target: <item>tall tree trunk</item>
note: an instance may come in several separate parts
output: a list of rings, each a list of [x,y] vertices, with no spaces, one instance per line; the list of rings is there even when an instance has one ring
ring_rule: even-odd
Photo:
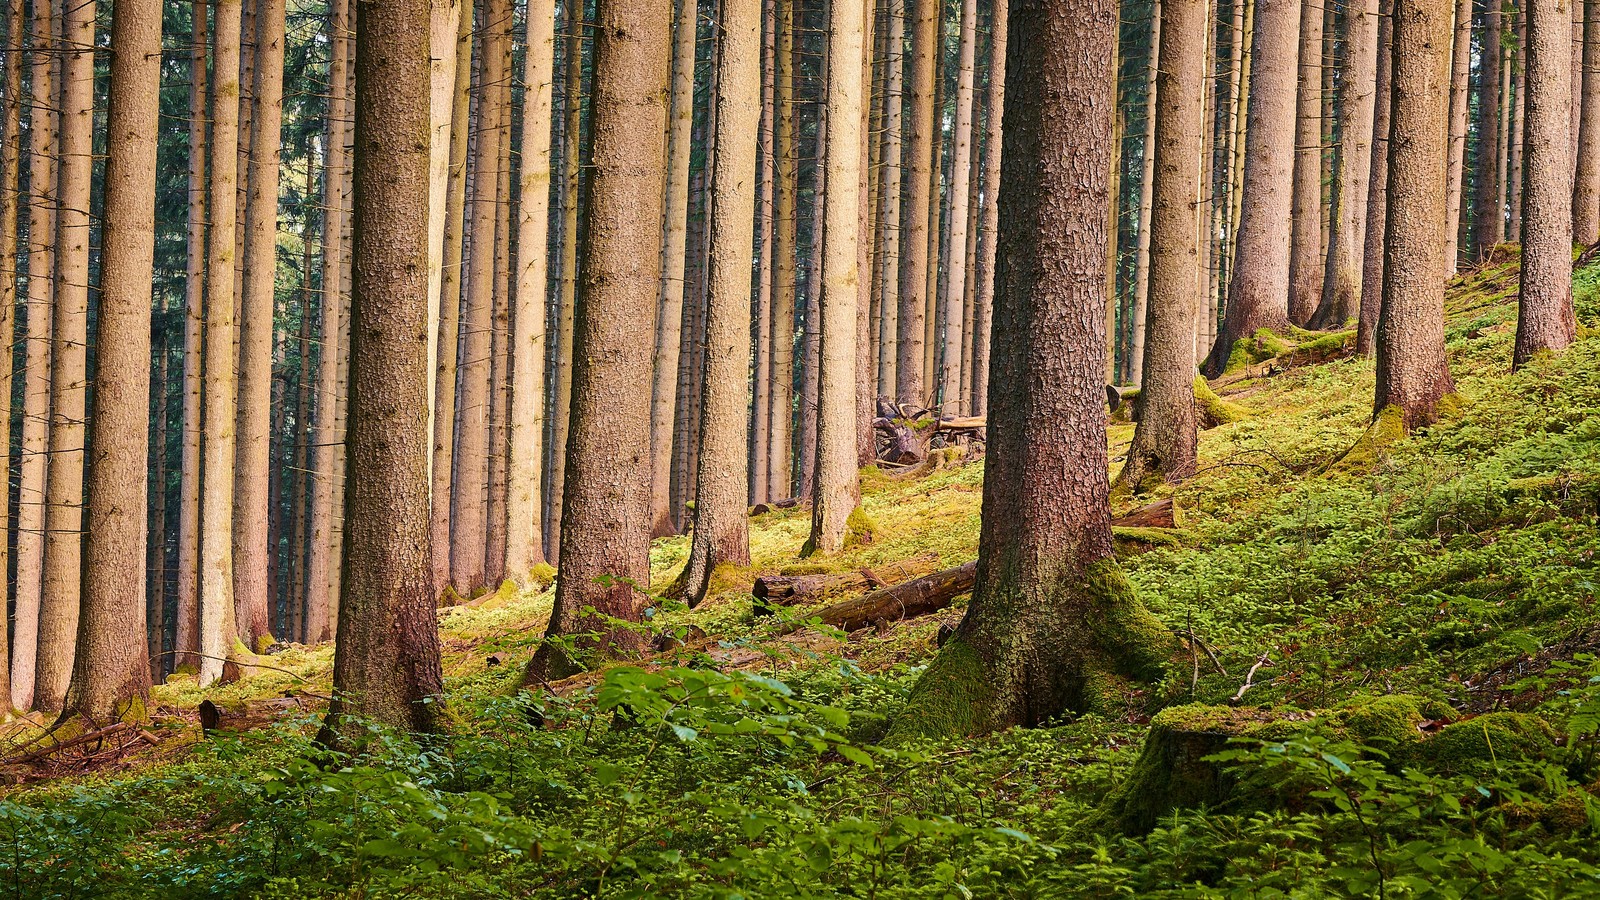
[[[858,232],[857,249],[856,359],[854,379],[856,455],[858,467],[874,464],[876,456],[876,433],[873,423],[876,416],[876,399],[872,377],[874,366],[871,329],[872,273],[872,244],[874,204],[873,190],[877,142],[872,139],[880,123],[876,121],[874,98],[874,79],[877,38],[876,0],[866,3],[863,18],[861,73],[861,126],[858,130],[859,143],[858,164]]]
[[[773,248],[774,232],[775,174],[776,60],[777,0],[763,0],[762,110],[758,138],[760,164],[756,214],[759,246],[757,263],[756,318],[751,378],[753,387],[750,434],[749,499],[750,504],[764,503],[774,499],[769,491],[771,458],[769,437],[773,413],[771,365],[773,322],[772,316],[775,260]]]
[[[332,584],[339,577],[333,559],[335,521],[336,453],[338,440],[337,400],[343,326],[342,305],[342,261],[345,255],[343,237],[345,219],[343,184],[347,170],[346,123],[350,115],[348,68],[349,41],[348,0],[333,0],[328,27],[331,59],[323,185],[323,201],[320,346],[312,461],[311,529],[307,563],[308,592],[305,630],[307,643],[316,643],[331,637]]]
[[[306,584],[306,552],[309,536],[309,515],[308,476],[311,450],[310,445],[311,389],[314,371],[311,365],[313,287],[313,208],[315,204],[315,168],[308,162],[303,196],[305,211],[302,233],[303,252],[302,265],[301,318],[298,340],[299,361],[296,382],[291,489],[292,526],[289,546],[291,579],[287,597],[289,632],[283,638],[288,641],[304,642],[304,615],[307,595]]]
[[[507,463],[507,419],[509,403],[509,352],[511,289],[511,206],[511,113],[512,47],[508,24],[508,33],[503,43],[506,77],[500,88],[497,104],[500,111],[499,160],[496,167],[494,272],[490,343],[490,401],[487,432],[484,581],[490,587],[501,585],[505,575]]]
[[[1321,298],[1324,267],[1321,257],[1323,76],[1324,10],[1322,3],[1302,2],[1301,8],[1297,103],[1293,173],[1292,221],[1289,266],[1288,318],[1291,323],[1302,326],[1308,322]]]
[[[198,670],[199,630],[199,571],[201,483],[200,479],[202,348],[205,284],[207,201],[207,16],[209,4],[206,0],[191,0],[192,25],[189,72],[188,215],[186,225],[186,255],[183,360],[183,384],[177,564],[175,650],[172,667]]]
[[[939,50],[941,0],[908,0],[911,19],[911,63],[906,83],[905,127],[910,130],[904,142],[903,176],[906,180],[900,235],[900,260],[896,398],[901,402],[921,406],[927,399],[924,379],[929,229],[936,228],[929,215],[934,198],[929,194],[935,167],[934,146],[937,123],[934,106],[936,62]]]
[[[1473,259],[1477,261],[1484,261],[1496,245],[1504,241],[1504,214],[1499,202],[1502,181],[1501,160],[1502,143],[1500,133],[1502,83],[1501,68],[1502,61],[1501,38],[1502,19],[1501,0],[1487,0],[1484,9],[1485,34],[1480,59],[1480,76],[1478,88],[1478,136],[1475,178]],[[1397,62],[1396,79],[1400,79]]]
[[[1293,167],[1296,108],[1294,88],[1297,74],[1296,53],[1300,21],[1299,4],[1293,0],[1256,0],[1250,59],[1249,96],[1242,208],[1235,241],[1235,269],[1230,285],[1224,324],[1205,364],[1206,375],[1214,377],[1226,369],[1234,344],[1263,328],[1282,329],[1288,325],[1288,265],[1291,233],[1282,224],[1292,219]]]
[[[1570,122],[1570,57],[1567,44],[1571,12],[1570,0],[1524,0],[1526,24],[1525,132],[1522,136],[1524,159],[1521,226],[1522,276],[1519,282],[1519,316],[1512,366],[1521,367],[1540,352],[1561,351],[1575,339],[1576,331],[1571,288],[1571,195],[1566,189],[1566,176],[1571,167],[1567,155],[1570,146],[1566,131]]]
[[[1151,86],[1156,95],[1155,125],[1156,143],[1146,150],[1155,156],[1152,215],[1148,225],[1154,250],[1150,268],[1149,335],[1143,347],[1144,361],[1137,426],[1117,483],[1131,490],[1139,490],[1148,478],[1176,481],[1195,473],[1198,432],[1194,395],[1194,323],[1203,280],[1199,260],[1203,229],[1200,211],[1204,186],[1200,182],[1206,67],[1207,0],[1162,0],[1161,11],[1158,80]]]
[[[935,120],[930,157],[928,198],[929,206],[929,223],[926,233],[926,267],[925,272],[922,356],[922,379],[927,403],[935,403],[939,372],[936,367],[939,347],[941,261],[944,239],[947,235],[944,226],[944,161],[946,157],[944,141],[943,112],[946,106],[944,48],[946,44],[945,23],[941,13],[939,24],[933,94]]]
[[[973,135],[974,72],[977,37],[977,0],[962,0],[959,26],[959,42],[956,95],[952,137],[953,144],[950,191],[949,241],[947,259],[947,280],[944,295],[944,345],[940,381],[940,406],[948,413],[959,413],[963,398],[960,393],[962,352],[966,301],[965,290],[967,263],[968,202]]]
[[[1588,245],[1600,240],[1600,0],[1582,0],[1581,113],[1578,136],[1573,207],[1573,238],[1577,243]]]
[[[465,348],[460,362],[459,431],[455,453],[457,480],[453,496],[451,581],[457,591],[468,597],[486,586],[484,565],[487,547],[486,495],[490,453],[488,445],[495,268],[496,229],[501,130],[500,88],[509,76],[504,45],[509,39],[511,12],[508,0],[484,0],[480,45],[482,52],[471,190],[466,306],[462,322]]]
[[[904,13],[906,0],[887,0],[888,28],[884,94],[885,102],[875,242],[876,280],[880,296],[879,349],[877,376],[878,391],[885,396],[896,396],[898,340],[901,193],[902,177],[902,89],[904,66]]]
[[[76,715],[93,727],[121,718],[143,719],[150,683],[145,604],[148,453],[147,414],[150,389],[151,299],[154,253],[156,172],[163,4],[158,0],[123,0],[113,9],[104,214],[101,238],[101,284],[93,409],[94,447],[86,478],[89,496],[83,541],[84,563],[76,658],[62,720]],[[92,80],[84,96],[92,105]]]
[[[1161,35],[1161,0],[1153,0],[1150,28],[1150,44],[1147,57],[1143,144],[1139,193],[1137,248],[1133,286],[1132,320],[1129,324],[1128,382],[1136,386],[1142,385],[1149,297],[1152,229],[1151,224],[1156,158],[1157,83],[1159,76],[1159,55]]]
[[[974,351],[971,409],[973,415],[982,416],[987,413],[999,222],[999,194],[1003,155],[1001,118],[1006,96],[1006,62],[1008,35],[1008,0],[993,0],[989,81],[985,104],[987,112],[982,193],[985,200],[980,226],[977,258],[978,274],[976,298],[977,307],[973,337]]]
[[[575,327],[573,403],[562,520],[561,572],[547,635],[525,672],[524,684],[538,684],[566,675],[575,663],[553,638],[599,630],[598,646],[608,651],[641,649],[644,638],[636,631],[606,625],[584,610],[630,621],[640,620],[644,602],[633,587],[649,580],[649,434],[650,400],[638,387],[649,378],[654,304],[640,304],[659,284],[664,151],[660,137],[666,125],[666,94],[672,44],[668,0],[598,0],[595,36],[595,88],[592,106],[591,163],[583,254],[586,265]]]
[[[822,265],[819,295],[817,449],[811,532],[802,554],[835,553],[844,547],[848,520],[859,504],[860,494],[856,452],[855,405],[858,284],[858,258],[862,111],[863,5],[836,1],[829,5],[825,129],[826,165]]]
[[[167,496],[168,398],[170,355],[169,336],[166,326],[167,310],[163,300],[157,307],[155,324],[150,333],[153,353],[150,414],[153,419],[149,432],[147,499],[149,512],[147,516],[143,581],[146,587],[145,612],[147,653],[146,670],[150,678],[159,680],[163,675],[167,582],[166,536],[169,532],[167,521]]]
[[[525,95],[520,150],[521,161],[515,308],[511,324],[511,406],[508,419],[505,575],[525,583],[536,565],[544,563],[540,499],[542,479],[542,438],[544,427],[547,267],[555,13],[554,0],[542,0],[530,7],[524,74]]]
[[[798,0],[779,0],[776,60],[775,121],[776,191],[774,209],[774,253],[775,257],[771,367],[772,418],[769,439],[769,494],[779,500],[793,496],[792,426],[795,414],[794,357],[797,284],[798,150],[795,92],[796,32],[795,5]]]
[[[9,270],[0,277],[0,394],[0,410],[4,411],[4,421],[9,423],[12,409],[14,350],[18,304],[18,286],[15,262],[18,258],[20,192],[22,81],[22,57],[19,49],[25,45],[23,4],[18,0],[11,0],[6,9],[6,37],[14,52],[4,70],[3,116],[0,120],[0,208],[0,259],[11,261]],[[0,705],[9,704],[11,695],[11,654],[5,628],[0,628]],[[0,494],[9,511],[10,495],[11,446],[8,429],[7,437],[0,451],[0,470],[8,473],[7,482]],[[0,567],[9,562],[4,555],[0,555]],[[8,512],[0,520],[10,525]]]
[[[442,222],[441,271],[439,275],[437,337],[431,354],[434,359],[431,477],[431,560],[434,596],[440,596],[449,580],[457,378],[457,363],[460,332],[468,147],[471,94],[473,16],[460,0],[452,0],[453,45],[437,48],[434,52],[452,54],[447,165],[448,172]],[[439,102],[437,80],[443,77],[435,66],[434,103]],[[430,183],[438,180],[436,171],[430,177]],[[430,205],[436,199],[430,187]],[[437,166],[437,146],[432,163]],[[433,139],[441,137],[435,129]]]
[[[257,652],[270,640],[268,574],[272,553],[269,547],[269,483],[271,479],[272,358],[274,345],[276,253],[280,146],[283,111],[283,78],[285,14],[284,0],[255,0],[254,84],[251,93],[251,124],[241,303],[239,315],[238,412],[234,494],[236,512],[233,523],[234,588],[240,637]]]
[[[333,678],[334,691],[323,739],[346,741],[344,716],[354,716],[408,731],[430,731],[437,720],[442,681],[429,556],[429,361],[428,356],[429,0],[366,0],[361,6],[355,52],[356,108],[360,109],[354,141],[352,310],[348,463],[354,477],[347,478],[343,577]]]
[[[452,160],[458,59],[457,40],[463,17],[463,0],[430,0],[430,68],[429,133],[430,155],[428,207],[428,292],[430,373],[429,432],[437,431],[441,347],[446,345],[443,320],[446,244],[450,221]],[[430,456],[430,506],[433,510],[430,531],[439,525],[439,510],[448,511],[449,480],[441,484],[433,472],[439,449],[436,441]],[[437,537],[430,537],[430,557],[435,560],[436,595],[443,587],[438,570],[441,563],[447,576],[448,555],[440,552]],[[444,353],[453,357],[454,345],[450,343]],[[443,522],[447,533],[448,517]]]
[[[825,215],[827,200],[823,137],[826,125],[826,108],[819,115],[812,184],[811,222],[800,351],[800,382],[798,392],[798,418],[796,430],[796,495],[810,501],[815,484],[817,421],[819,412],[820,302],[823,266]],[[827,69],[826,57],[821,68]]]
[[[1525,129],[1526,60],[1525,3],[1518,3],[1515,15],[1515,38],[1509,96],[1513,98],[1507,137],[1507,168],[1506,189],[1508,216],[1508,235],[1521,235],[1523,172],[1524,159],[1522,135]],[[1567,160],[1570,166],[1570,153]]]
[[[668,168],[662,249],[662,274],[659,289],[655,342],[651,426],[652,493],[651,530],[653,538],[676,533],[671,502],[671,466],[677,391],[685,284],[690,164],[693,151],[690,132],[693,121],[698,13],[696,0],[676,0],[668,143]]]
[[[1449,268],[1453,272],[1459,259],[1458,242],[1461,226],[1463,189],[1468,128],[1468,89],[1472,56],[1471,52],[1472,0],[1455,0],[1451,78],[1449,98],[1449,151],[1447,174],[1447,192],[1446,257]]]
[[[1392,141],[1389,149],[1388,218],[1385,243],[1384,293],[1378,331],[1375,418],[1407,430],[1436,421],[1440,399],[1454,391],[1445,356],[1443,305],[1446,267],[1444,256],[1444,194],[1447,132],[1449,63],[1447,54],[1450,16],[1447,0],[1394,0]]]
[[[584,16],[582,0],[565,0],[564,30],[566,35],[563,118],[563,218],[561,260],[561,305],[558,315],[558,337],[559,359],[556,367],[553,414],[546,544],[547,552],[554,551],[559,561],[561,512],[563,503],[574,368],[575,311],[579,276],[579,230],[580,190],[579,167],[581,153],[583,77]]]
[[[1375,353],[1377,329],[1383,296],[1384,260],[1388,196],[1388,152],[1390,143],[1392,102],[1392,18],[1393,0],[1380,0],[1377,47],[1378,62],[1374,103],[1374,121],[1371,168],[1364,240],[1361,304],[1357,338],[1357,353],[1370,357]]]
[[[717,82],[712,188],[709,209],[708,295],[692,547],[681,578],[682,595],[695,605],[705,598],[717,565],[748,565],[750,558],[746,502],[748,493],[747,468],[742,464],[747,441],[748,373],[750,350],[751,249],[754,237],[755,186],[757,133],[760,116],[761,0],[723,0],[720,15],[721,44]]]
[[[93,162],[95,7],[91,4],[63,6],[60,108],[60,161],[57,174],[56,287],[52,328],[50,440],[46,482],[44,574],[34,706],[49,713],[61,710],[72,672],[79,617],[87,395],[87,352],[91,229],[89,216]],[[148,351],[140,361],[141,368],[148,365]],[[136,396],[146,397],[149,382]]]
[[[938,734],[982,732],[1045,722],[1066,710],[1099,708],[1094,686],[1110,672],[1147,680],[1159,676],[1172,641],[1138,602],[1112,556],[1108,493],[1101,333],[1112,82],[1109,71],[1114,5],[1104,0],[1024,0],[1011,5],[1011,30],[1030,39],[1010,44],[1007,72],[1012,81],[1034,89],[1008,92],[1000,219],[1002,226],[988,465],[976,587],[962,623],[921,678],[895,726],[896,731]]]
[[[54,65],[58,10],[51,0],[33,3],[30,45],[29,196],[26,363],[20,452],[15,606],[11,666],[12,703],[19,711],[33,708],[42,599],[45,522],[45,486],[48,455],[53,300],[55,289],[56,134],[58,128]]]
[[[1362,273],[1372,149],[1374,102],[1373,86],[1376,79],[1378,12],[1378,0],[1362,0],[1347,7],[1345,75],[1337,105],[1339,140],[1337,151],[1330,240],[1321,306],[1311,323],[1314,328],[1343,328],[1348,321],[1359,316],[1362,293]]]

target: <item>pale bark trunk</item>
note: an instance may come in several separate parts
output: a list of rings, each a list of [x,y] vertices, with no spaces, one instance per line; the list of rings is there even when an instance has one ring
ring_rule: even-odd
[[[454,136],[453,126],[456,103],[457,38],[463,17],[462,0],[430,0],[430,50],[429,139],[430,151],[428,209],[428,354],[430,362],[429,425],[430,435],[437,427],[440,393],[438,381],[441,347],[445,346],[443,314],[446,244],[452,198],[450,193]],[[436,442],[430,454],[430,510],[448,509],[449,480],[442,485],[432,472],[437,461],[438,447]],[[440,556],[437,538],[431,537],[430,559]],[[430,536],[439,522],[439,513],[435,510],[431,514]],[[444,352],[452,355],[455,347],[451,343]],[[435,593],[442,589],[442,583],[435,587]]]
[[[937,170],[934,148],[937,123],[934,106],[936,61],[939,49],[941,3],[937,0],[909,0],[911,23],[911,64],[904,84],[907,91],[904,127],[910,129],[904,144],[903,176],[907,181],[901,218],[897,364],[895,395],[900,402],[921,406],[927,399],[924,380],[929,230],[937,230],[937,222],[931,222],[931,206],[936,200],[929,191]]]
[[[565,47],[563,154],[563,218],[561,260],[561,305],[558,315],[558,364],[555,370],[554,408],[553,413],[546,549],[555,553],[559,567],[562,514],[573,383],[576,297],[579,277],[579,226],[580,192],[579,166],[581,157],[584,34],[586,30],[582,0],[566,0],[564,23]]]
[[[1393,0],[1380,0],[1378,31],[1378,62],[1375,95],[1371,173],[1369,183],[1360,314],[1357,339],[1358,354],[1371,357],[1375,352],[1376,336],[1383,295],[1384,263],[1388,194],[1388,150],[1390,142],[1392,101],[1392,18]],[[1447,260],[1447,266],[1454,266],[1454,260]]]
[[[999,192],[1002,167],[1002,133],[1001,120],[1006,94],[1005,74],[1008,34],[1008,0],[993,0],[993,13],[988,93],[985,104],[987,111],[983,181],[981,192],[985,199],[980,225],[977,257],[978,275],[976,298],[977,306],[973,338],[974,352],[971,409],[974,416],[983,416],[987,414],[999,223]]]
[[[1488,0],[1484,10],[1485,33],[1480,62],[1478,141],[1475,178],[1473,259],[1480,262],[1486,259],[1495,246],[1504,240],[1504,214],[1499,201],[1503,179],[1501,127],[1502,64],[1501,37],[1502,17],[1500,0]]]
[[[367,0],[362,4],[355,54],[356,107],[361,111],[354,137],[352,309],[348,462],[354,477],[347,479],[345,529],[348,534],[333,677],[334,694],[323,735],[325,741],[346,742],[346,714],[411,732],[432,730],[441,712],[436,702],[442,683],[428,544],[430,483],[428,254],[429,130],[429,0]]]
[[[148,495],[148,400],[150,391],[151,291],[153,273],[162,11],[161,0],[121,0],[114,9],[112,21],[104,215],[101,234],[101,285],[93,409],[94,449],[86,479],[90,500],[85,521],[83,593],[75,662],[63,717],[80,716],[86,724],[99,727],[121,718],[143,719],[151,681],[146,634],[146,522]]]
[[[959,28],[959,53],[957,67],[950,191],[949,233],[944,300],[944,345],[940,379],[940,404],[947,414],[958,414],[964,399],[961,392],[962,351],[967,299],[965,293],[967,258],[968,207],[973,134],[974,77],[977,36],[977,0],[962,0]]]
[[[271,475],[272,357],[274,344],[276,253],[280,146],[283,111],[283,78],[285,11],[283,0],[255,0],[255,29],[249,167],[244,233],[243,283],[240,290],[237,431],[234,471],[235,514],[233,521],[234,588],[240,637],[255,651],[269,638],[269,486]]]
[[[663,210],[664,131],[671,36],[668,0],[598,0],[595,34],[595,87],[592,108],[591,163],[584,248],[583,300],[575,322],[574,389],[562,522],[560,572],[547,638],[597,631],[601,637],[580,642],[609,652],[641,649],[644,639],[638,632],[606,625],[583,610],[631,621],[640,620],[645,601],[633,586],[649,580],[649,395],[639,388],[649,378],[654,306],[638,300],[652,295],[660,281],[660,226]],[[523,681],[530,686],[563,676],[576,663],[565,649],[546,639],[530,662]]]
[[[876,53],[876,1],[864,4],[861,69],[861,121],[859,130],[858,181],[857,280],[855,371],[854,387],[855,405],[856,455],[858,467],[870,465],[876,458],[876,436],[873,423],[876,413],[875,393],[872,378],[874,360],[870,327],[872,291],[872,244],[874,203],[873,190],[876,159],[874,90],[874,61]]]
[[[90,245],[90,215],[93,140],[95,13],[93,4],[63,6],[60,106],[60,160],[57,174],[56,287],[52,327],[50,436],[46,483],[44,574],[34,706],[48,712],[60,711],[70,681],[79,617],[87,395],[87,355]],[[149,364],[146,352],[140,365]]]
[[[1145,353],[1146,323],[1149,305],[1152,231],[1151,222],[1155,176],[1157,131],[1157,88],[1161,34],[1161,0],[1154,0],[1147,57],[1142,166],[1140,181],[1135,269],[1133,285],[1132,320],[1129,324],[1128,382],[1137,387],[1143,383],[1143,366]]]
[[[692,547],[681,580],[683,595],[692,605],[705,599],[717,565],[748,565],[750,558],[746,505],[748,486],[744,457],[748,436],[747,424],[750,336],[751,252],[754,230],[757,131],[760,117],[761,0],[723,0],[720,13],[721,42],[716,98],[717,110],[709,210],[708,295]]]
[[[1526,67],[1525,2],[1520,2],[1516,8],[1515,41],[1509,96],[1513,98],[1507,137],[1507,168],[1506,189],[1508,216],[1508,235],[1521,235],[1524,150],[1522,137],[1525,124]],[[1566,162],[1570,166],[1570,154]]]
[[[499,159],[496,167],[494,273],[491,313],[488,426],[487,430],[484,581],[487,586],[494,587],[502,583],[505,574],[507,461],[507,418],[509,403],[509,346],[511,291],[511,109],[512,51],[509,24],[503,46],[506,77],[499,89]]]
[[[796,31],[795,0],[780,0],[776,55],[775,122],[776,190],[774,209],[774,284],[773,289],[771,375],[772,412],[769,438],[769,495],[780,500],[793,496],[793,472],[792,427],[795,415],[794,355],[797,284],[798,150],[795,93]]]
[[[25,16],[22,0],[10,0],[6,10],[6,37],[14,52],[5,66],[3,123],[0,127],[0,214],[0,258],[10,262],[10,269],[0,276],[0,393],[0,407],[9,423],[13,408],[12,399],[14,354],[19,293],[16,266],[18,252],[20,208],[24,196],[20,193],[20,166],[23,158],[21,142],[22,77]],[[0,708],[9,704],[11,693],[11,658],[10,645],[5,627],[0,627]],[[0,471],[11,472],[11,447],[9,432],[0,453]],[[10,475],[0,493],[0,500],[10,503]],[[0,554],[0,566],[10,563],[5,554]],[[8,513],[0,518],[9,527]]]
[[[1588,245],[1600,240],[1600,0],[1582,0],[1581,115],[1579,124],[1573,206],[1573,237],[1576,242]]]
[[[1292,220],[1289,265],[1288,319],[1294,325],[1306,325],[1321,298],[1324,267],[1321,256],[1322,178],[1323,31],[1325,11],[1321,2],[1302,2],[1301,9],[1296,123],[1294,142]]]
[[[884,94],[885,104],[878,198],[879,209],[876,224],[875,278],[879,294],[880,318],[875,325],[878,329],[877,385],[879,393],[885,396],[896,396],[898,338],[901,193],[902,175],[902,88],[904,65],[904,0],[887,0],[888,28]]]
[[[1319,328],[1341,328],[1360,314],[1369,183],[1371,170],[1377,52],[1378,0],[1360,0],[1347,6],[1345,75],[1338,103],[1338,126],[1340,138],[1336,159],[1336,178],[1329,249],[1322,304],[1311,324]],[[1447,250],[1446,260],[1453,259]]]
[[[1293,0],[1256,0],[1248,82],[1249,96],[1242,206],[1235,243],[1235,270],[1231,281],[1224,324],[1203,368],[1212,377],[1224,371],[1235,342],[1253,335],[1259,328],[1281,329],[1289,325],[1287,304],[1290,232],[1282,226],[1292,218],[1296,64],[1300,19],[1298,3]]]
[[[755,504],[772,500],[769,491],[771,457],[769,439],[773,410],[771,359],[774,252],[775,150],[777,0],[763,0],[762,111],[758,137],[760,168],[756,217],[760,250],[757,262],[756,319],[751,377],[753,388],[750,431],[749,502]]]
[[[1443,306],[1446,266],[1444,255],[1444,197],[1448,104],[1450,10],[1446,0],[1396,0],[1394,14],[1392,141],[1389,150],[1389,193],[1383,301],[1378,330],[1375,417],[1394,417],[1406,430],[1436,421],[1440,399],[1454,390],[1445,355]]]
[[[811,532],[802,555],[837,552],[843,548],[849,518],[860,503],[860,491],[856,451],[855,393],[857,353],[858,258],[862,113],[863,5],[836,1],[829,6],[825,132],[826,157],[823,244],[819,309],[817,451]]]
[[[813,495],[817,457],[817,423],[819,411],[820,303],[825,245],[825,211],[827,203],[824,157],[827,151],[821,138],[825,133],[827,112],[824,107],[819,115],[812,186],[811,222],[800,351],[800,381],[797,392],[799,405],[796,432],[796,495],[809,500]]]
[[[1570,344],[1576,335],[1571,286],[1571,195],[1564,184],[1570,167],[1566,129],[1570,121],[1570,57],[1567,46],[1571,7],[1570,0],[1524,0],[1526,23],[1526,94],[1521,234],[1522,252],[1518,324],[1512,366],[1521,366],[1541,352],[1558,352]]]
[[[927,403],[936,403],[938,386],[937,353],[939,349],[938,328],[940,324],[940,283],[942,250],[946,233],[944,226],[944,161],[946,157],[942,124],[945,105],[944,23],[942,14],[939,23],[933,94],[935,116],[931,150],[928,197],[929,207],[929,223],[926,233],[926,260],[925,281],[922,295],[925,299],[923,320],[922,363],[922,382]]]

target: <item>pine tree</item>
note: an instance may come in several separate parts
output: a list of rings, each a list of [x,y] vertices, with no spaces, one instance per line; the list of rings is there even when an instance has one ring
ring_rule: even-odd
[[[1521,225],[1522,265],[1519,283],[1519,319],[1513,355],[1513,367],[1525,364],[1540,352],[1561,351],[1576,338],[1576,325],[1572,303],[1571,224],[1571,194],[1565,190],[1569,166],[1567,134],[1570,121],[1570,55],[1565,42],[1572,11],[1569,0],[1524,0],[1526,19],[1526,132],[1522,137],[1524,160]]]

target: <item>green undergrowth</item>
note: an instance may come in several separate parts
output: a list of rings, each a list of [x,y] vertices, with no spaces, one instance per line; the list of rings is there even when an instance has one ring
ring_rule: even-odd
[[[872,536],[836,556],[799,561],[811,510],[779,508],[752,518],[752,566],[718,572],[714,594],[694,610],[657,599],[646,628],[688,642],[671,654],[587,675],[560,695],[522,696],[512,689],[548,618],[553,590],[537,585],[440,612],[450,733],[426,740],[381,732],[354,756],[332,756],[311,745],[315,712],[243,735],[222,734],[129,767],[7,789],[0,804],[0,894],[28,897],[1002,897],[1600,897],[1600,607],[1600,341],[1585,334],[1571,350],[1509,374],[1516,294],[1516,253],[1498,250],[1493,263],[1456,281],[1447,298],[1447,343],[1460,401],[1442,423],[1410,435],[1372,432],[1372,362],[1342,353],[1348,333],[1273,338],[1328,359],[1245,369],[1210,386],[1230,413],[1202,433],[1198,475],[1137,499],[1174,501],[1177,528],[1117,530],[1120,563],[1143,605],[1183,642],[1165,676],[1091,715],[980,738],[922,738],[881,743],[966,600],[939,614],[844,635],[805,627],[809,607],[755,618],[749,588],[761,573],[821,574],[867,569],[894,581],[895,564],[918,558],[923,571],[976,557],[984,466],[980,460],[905,479],[867,469],[861,510]],[[180,717],[206,696],[231,703],[290,693],[327,695],[332,648],[287,647],[240,683],[202,690],[186,675],[156,689],[157,733],[194,732]],[[669,585],[689,553],[686,537],[655,542],[651,592]],[[1600,266],[1575,274],[1580,323],[1600,322]],[[1115,422],[1107,431],[1113,476],[1133,426]]]

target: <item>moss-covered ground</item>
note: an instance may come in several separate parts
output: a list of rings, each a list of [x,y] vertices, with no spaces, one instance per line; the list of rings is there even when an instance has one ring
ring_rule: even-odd
[[[898,561],[931,555],[951,567],[976,557],[983,476],[982,459],[900,479],[871,468],[864,475],[862,536],[837,557],[799,562],[810,511],[777,509],[752,518],[752,566],[718,570],[711,598],[692,611],[663,601],[647,626],[678,649],[580,677],[535,700],[512,689],[550,611],[551,590],[512,588],[440,613],[451,734],[441,738],[390,737],[343,758],[309,744],[318,698],[330,692],[331,646],[282,648],[240,683],[204,690],[178,675],[154,693],[156,747],[116,762],[9,788],[0,808],[0,890],[28,897],[1111,897],[1600,897],[1600,670],[1593,658],[1600,640],[1600,340],[1586,335],[1567,352],[1510,375],[1517,270],[1514,252],[1453,284],[1447,303],[1449,356],[1461,400],[1441,424],[1408,436],[1372,426],[1372,362],[1350,355],[1350,334],[1261,335],[1239,350],[1243,363],[1197,396],[1224,414],[1202,435],[1197,476],[1119,500],[1120,513],[1170,496],[1180,529],[1132,529],[1118,535],[1120,561],[1141,601],[1184,644],[1160,683],[1132,684],[1114,711],[976,739],[938,737],[877,746],[962,608],[846,634],[806,625],[807,607],[755,618],[749,590],[760,573],[867,569],[892,582]],[[203,698],[234,705],[290,693],[312,701],[272,726],[200,739],[192,711]],[[688,540],[672,537],[653,547],[653,589],[664,590],[686,559]],[[1579,322],[1600,325],[1600,266],[1576,273]],[[1134,426],[1114,420],[1107,435],[1114,468]]]

